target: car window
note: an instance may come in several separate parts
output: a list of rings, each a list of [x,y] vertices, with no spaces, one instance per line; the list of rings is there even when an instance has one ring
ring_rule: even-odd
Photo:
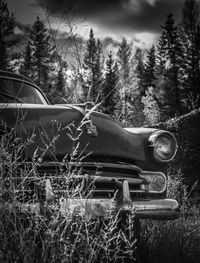
[[[32,85],[22,81],[6,79],[0,78],[0,103],[15,103],[13,102],[20,103],[40,104],[47,104],[46,100],[40,92],[40,91],[35,88]]]

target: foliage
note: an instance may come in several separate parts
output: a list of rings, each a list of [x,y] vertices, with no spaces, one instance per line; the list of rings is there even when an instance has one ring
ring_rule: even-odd
[[[107,69],[106,67],[106,69],[105,80],[103,84],[102,95],[101,93],[102,99],[102,111],[107,114],[114,115],[115,110],[119,97],[118,84],[118,80],[113,63],[114,63],[113,59],[112,58],[112,53],[110,53],[106,62]]]
[[[32,76],[32,55],[31,44],[29,40],[25,48],[25,53],[23,62],[20,69],[20,73],[25,75],[26,76],[31,78]]]
[[[33,78],[36,83],[45,91],[45,89],[48,90],[48,87],[47,87],[50,69],[49,62],[50,64],[51,52],[53,51],[53,47],[50,44],[50,37],[47,33],[47,29],[45,27],[44,23],[37,16],[37,20],[34,23],[31,31],[30,38],[31,42],[30,43],[32,51],[32,60]]]
[[[184,57],[182,66],[184,75],[184,89],[185,101],[189,110],[198,109],[200,106],[200,90],[199,92],[200,69],[199,65],[200,59],[200,35],[199,12],[199,5],[198,1],[192,0],[185,0],[183,7],[182,28],[182,35],[183,51],[185,55]]]
[[[86,100],[91,100],[95,102],[97,101],[100,94],[101,80],[101,74],[102,76],[101,69],[101,60],[102,46],[100,40],[95,40],[93,31],[91,28],[89,39],[87,43],[87,47],[86,51],[84,55],[84,68],[88,71],[89,75],[83,88],[88,90],[85,91],[86,95]]]
[[[131,46],[124,37],[123,37],[120,43],[119,42],[119,46],[117,54],[117,60],[119,71],[119,85],[121,105],[121,113],[118,118],[121,122],[124,127],[125,123],[126,125],[130,126],[133,121],[134,117],[133,115],[134,107],[133,103],[135,95],[133,91],[134,87],[132,81],[133,81],[132,77],[131,66],[131,57],[132,53]]]
[[[0,0],[0,69],[4,69],[4,70],[8,68],[8,49],[11,43],[8,42],[7,37],[13,34],[14,33],[15,21],[14,15],[9,12],[6,1],[4,0]]]
[[[130,75],[129,96],[129,100],[127,104],[127,116],[125,124],[130,127],[130,126],[137,127],[141,127],[144,123],[144,114],[143,112],[144,106],[141,100],[142,96],[146,95],[145,94],[144,82],[145,70],[145,66],[143,61],[144,59],[144,55],[141,49],[138,48],[132,56],[130,62]]]
[[[158,48],[158,61],[157,76],[158,74],[157,83],[157,89],[159,93],[158,97],[161,101],[161,105],[160,105],[162,113],[162,119],[167,119],[165,118],[173,117],[175,113],[179,115],[182,113],[181,90],[181,74],[182,52],[182,48],[179,35],[178,28],[175,24],[172,13],[169,13],[163,26],[162,27],[162,32],[159,43]],[[162,79],[162,86],[160,84]]]
[[[189,188],[193,192],[192,195],[198,197],[199,195],[199,179],[200,170],[199,166],[200,158],[199,154],[200,148],[200,139],[199,135],[200,127],[200,110],[196,110],[185,115],[170,120],[166,122],[157,124],[151,126],[156,128],[165,129],[171,132],[176,136],[178,145],[178,150],[175,159],[172,164],[172,173],[180,169],[183,177],[183,181]],[[197,186],[194,188],[195,182],[198,182]]]
[[[128,84],[129,80],[130,62],[131,50],[130,46],[127,42],[127,40],[123,37],[121,42],[119,46],[119,49],[117,54],[118,56],[118,60],[120,67],[120,74],[125,86]]]
[[[173,117],[182,115],[194,109],[198,109],[200,105],[200,94],[199,90],[200,76],[200,35],[199,6],[197,0],[185,0],[183,6],[182,17],[182,21],[175,21],[174,17],[172,13],[167,14],[166,18],[161,28],[161,33],[158,45],[152,46],[149,50],[143,51],[127,42],[127,40],[124,36],[118,46],[118,51],[112,56],[114,69],[118,84],[119,93],[115,101],[116,107],[108,113],[115,117],[117,121],[123,125],[134,126],[141,126],[145,124],[145,119],[144,112],[147,113],[142,102],[142,98],[146,97],[146,92],[149,87],[153,87],[154,103],[159,107],[159,117],[161,121],[165,121]],[[100,40],[95,38],[92,28],[85,48],[81,50],[82,56],[78,50],[79,43],[74,43],[75,36],[71,33],[67,35],[70,43],[70,37],[72,37],[77,53],[73,56],[77,58],[77,64],[63,68],[67,54],[65,56],[61,53],[62,49],[56,48],[57,40],[50,38],[50,34],[55,37],[56,33],[52,29],[48,30],[42,20],[38,17],[32,26],[31,32],[24,49],[22,48],[21,54],[17,53],[8,52],[11,43],[7,42],[7,36],[12,36],[15,24],[14,16],[9,13],[5,0],[1,0],[1,23],[0,52],[2,56],[1,62],[4,68],[9,66],[10,70],[16,71],[33,79],[45,92],[51,103],[64,102],[63,98],[70,103],[84,103],[88,101],[92,101],[97,104],[103,99],[101,95],[105,93],[106,77],[107,65],[104,61],[105,51]],[[73,27],[68,26],[72,31]],[[62,92],[59,90],[62,85]]]
[[[146,96],[142,97],[142,102],[144,105],[144,116],[145,114],[147,124],[151,124],[158,123],[159,121],[160,115],[158,105],[156,102],[153,90],[153,87],[149,87],[147,91],[146,92]]]
[[[63,70],[63,66],[61,65],[56,76],[55,77],[55,81],[53,86],[50,91],[49,98],[50,102],[53,103],[57,104],[62,103],[60,104],[65,103],[66,99],[65,98],[67,93],[66,86],[66,81]]]
[[[144,86],[145,90],[149,87],[155,87],[155,82],[156,76],[155,78],[156,61],[156,53],[155,46],[153,45],[148,52],[146,57],[146,61],[144,71],[144,77],[143,75],[144,81]]]

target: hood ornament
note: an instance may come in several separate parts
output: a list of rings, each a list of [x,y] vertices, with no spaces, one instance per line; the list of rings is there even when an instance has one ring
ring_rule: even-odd
[[[97,127],[93,124],[91,120],[90,121],[90,122],[86,124],[86,126],[87,134],[92,137],[97,137],[98,135]]]
[[[84,117],[82,121],[84,122],[85,121],[87,122],[86,127],[87,135],[88,135],[92,137],[97,137],[98,135],[98,133],[96,125],[94,125],[90,117],[91,114],[100,104],[95,105],[94,102],[85,102],[87,103],[79,104],[75,104],[69,106],[73,108],[74,108],[81,112],[82,113]],[[93,107],[90,109],[88,108]]]

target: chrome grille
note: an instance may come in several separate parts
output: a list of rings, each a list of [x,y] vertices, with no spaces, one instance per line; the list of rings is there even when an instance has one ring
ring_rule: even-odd
[[[34,200],[45,201],[45,192],[44,183],[47,178],[50,178],[54,194],[58,197],[69,195],[81,195],[82,197],[105,198],[111,198],[117,195],[121,192],[122,183],[124,180],[128,181],[131,196],[132,200],[145,199],[149,197],[147,187],[149,183],[145,178],[145,176],[140,175],[144,173],[136,166],[122,163],[118,164],[110,163],[98,163],[90,162],[74,163],[76,162],[68,163],[59,163],[50,162],[39,164],[29,163],[20,163],[14,167],[10,167],[6,169],[1,169],[1,186],[0,197],[5,198],[6,194],[11,192],[15,194],[19,200],[24,202]],[[7,188],[3,185],[7,180],[9,180],[10,184]],[[152,199],[153,195],[158,197],[155,193],[151,196]]]

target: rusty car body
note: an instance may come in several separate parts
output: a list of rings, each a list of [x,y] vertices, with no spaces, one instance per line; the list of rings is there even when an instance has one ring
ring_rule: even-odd
[[[1,202],[10,202],[7,193],[14,189],[17,193],[23,190],[23,194],[16,202],[33,211],[40,208],[42,201],[45,206],[57,201],[61,213],[72,213],[76,210],[95,217],[104,216],[114,211],[134,211],[136,218],[173,219],[179,217],[178,206],[176,200],[166,198],[167,188],[167,167],[176,154],[177,145],[175,137],[167,131],[149,128],[123,128],[108,116],[93,110],[87,110],[81,106],[65,104],[59,105],[50,105],[43,93],[30,79],[19,75],[4,71],[0,71],[0,133],[1,139],[5,133],[14,132],[20,142],[26,141],[28,137],[33,137],[31,143],[26,144],[22,152],[22,158],[13,163],[1,158],[1,171],[0,198]],[[70,188],[75,180],[81,179],[81,186],[85,194],[70,195]],[[28,176],[25,180],[21,167],[26,167]],[[65,187],[61,188],[63,177],[68,178]],[[41,178],[44,182],[42,191],[38,182]]]

